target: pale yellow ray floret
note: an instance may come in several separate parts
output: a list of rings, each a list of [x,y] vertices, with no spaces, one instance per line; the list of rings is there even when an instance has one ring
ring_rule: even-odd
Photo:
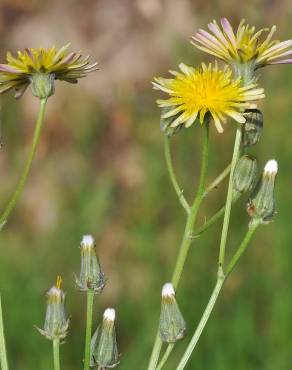
[[[206,65],[203,62],[200,68],[194,68],[181,63],[179,66],[180,71],[169,71],[175,78],[162,78],[160,77],[154,78],[153,87],[166,93],[171,97],[167,99],[157,101],[158,107],[167,108],[167,112],[162,115],[162,118],[174,117],[171,127],[176,127],[183,124],[186,127],[190,127],[195,121],[197,117],[202,125],[208,113],[213,119],[218,132],[223,132],[223,124],[229,116],[239,123],[244,123],[245,119],[243,111],[246,109],[253,109],[257,107],[254,101],[264,98],[264,90],[261,88],[256,88],[256,84],[252,83],[246,86],[242,86],[240,78],[234,80],[232,76],[232,72],[230,68],[226,66],[223,70],[219,69],[217,63]]]

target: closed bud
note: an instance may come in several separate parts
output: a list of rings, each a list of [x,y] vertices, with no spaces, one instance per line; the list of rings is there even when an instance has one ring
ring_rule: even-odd
[[[52,95],[54,94],[55,88],[54,84],[55,82],[55,75],[52,73],[46,73],[36,72],[38,73],[33,73],[30,78],[31,80],[31,87],[33,95],[41,99],[46,99]]]
[[[238,161],[235,168],[234,173],[233,187],[236,192],[243,193],[248,192],[252,190],[255,184],[258,170],[258,167],[256,158],[248,155],[243,155]]]
[[[109,308],[104,311],[103,320],[101,326],[97,329],[92,338],[91,343],[91,354],[90,367],[98,367],[103,369],[112,368],[118,365],[119,361],[118,360],[119,356],[117,346],[116,336],[115,329],[115,309]]]
[[[257,109],[249,109],[245,110],[245,115],[246,121],[244,125],[243,126],[243,145],[246,149],[258,143],[259,140],[262,133],[263,127],[263,115],[261,111]]]
[[[173,343],[184,338],[186,333],[186,324],[176,301],[174,289],[172,283],[166,283],[162,289],[162,295],[161,310],[159,326],[160,337],[163,342]]]
[[[174,116],[168,117],[167,113],[172,109],[168,108],[162,108],[161,113],[160,124],[160,128],[163,133],[167,136],[170,137],[178,133],[182,129],[183,125],[184,124],[181,124],[175,127],[171,127],[171,125],[179,115],[179,114]]]
[[[37,328],[42,335],[51,340],[58,339],[64,339],[67,335],[69,323],[69,319],[66,318],[64,303],[65,299],[65,295],[61,288],[62,279],[58,275],[56,285],[49,290],[47,294],[47,306],[44,327],[44,329]]]
[[[76,277],[76,283],[78,287],[82,291],[86,291],[91,290],[97,293],[101,292],[105,285],[105,278],[104,274],[101,269],[99,261],[97,256],[94,238],[90,235],[84,235],[82,239],[80,247],[81,251],[81,266],[79,279]]]
[[[278,168],[277,162],[274,160],[269,160],[266,165],[261,179],[257,185],[247,205],[247,211],[251,217],[253,222],[267,223],[271,221],[276,212],[275,207],[274,193],[275,183],[275,179],[277,174]]]

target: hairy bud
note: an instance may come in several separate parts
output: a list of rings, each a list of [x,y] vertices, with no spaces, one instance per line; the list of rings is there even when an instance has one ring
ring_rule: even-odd
[[[162,289],[162,294],[161,309],[159,327],[160,336],[162,341],[169,343],[173,343],[184,338],[186,333],[186,326],[185,321],[183,317],[176,301],[174,289],[172,283],[166,283]]]

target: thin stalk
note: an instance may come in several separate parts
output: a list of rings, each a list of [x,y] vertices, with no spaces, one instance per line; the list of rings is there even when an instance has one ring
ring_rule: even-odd
[[[215,214],[202,225],[194,231],[193,236],[195,238],[199,236],[204,232],[210,227],[214,224],[224,215],[226,206],[225,205],[219,209]],[[235,204],[240,197],[240,193],[237,194],[237,195],[233,197],[232,202],[232,204]]]
[[[174,343],[168,345],[166,350],[163,356],[156,369],[157,370],[161,370],[165,364],[168,359],[168,358],[170,355],[174,347]]]
[[[164,138],[164,150],[165,158],[169,175],[171,182],[180,202],[182,206],[188,214],[190,211],[190,207],[188,203],[183,194],[183,191],[179,185],[176,177],[174,169],[173,164],[170,147],[170,140],[166,135]]]
[[[226,279],[228,278],[240,259],[247,247],[258,226],[259,226],[259,222],[254,222],[249,228],[244,238],[241,243],[236,252],[227,266],[225,275],[223,274],[223,270],[219,268],[217,282],[204,312],[200,321],[190,342],[176,370],[183,370],[187,363],[197,343],[208,320],[216,302],[218,298],[220,292]]]
[[[237,128],[234,147],[232,160],[231,163],[231,168],[228,187],[227,194],[225,210],[221,237],[220,246],[219,258],[218,262],[219,268],[223,268],[224,264],[225,256],[225,251],[228,231],[231,211],[232,202],[233,186],[233,182],[234,170],[240,154],[240,148],[242,135],[242,131],[239,125]]]
[[[53,354],[54,366],[54,370],[60,370],[60,353],[59,355],[60,340],[58,339],[54,339],[53,342]]]
[[[84,360],[84,370],[89,370],[90,364],[90,347],[91,341],[92,325],[93,305],[94,297],[94,293],[92,290],[88,290],[87,293],[87,304],[86,325],[85,343]]]
[[[157,332],[154,343],[153,348],[150,359],[148,367],[148,370],[156,370],[156,369],[160,354],[163,343],[160,337],[159,332],[158,330]]]
[[[41,130],[44,120],[45,111],[47,99],[40,99],[40,106],[36,123],[32,144],[29,153],[26,163],[18,183],[14,192],[11,198],[2,214],[0,218],[0,226],[3,226],[6,222],[8,217],[14,208],[16,204],[18,199],[22,192],[28,177],[36,151],[37,145],[39,141]]]
[[[225,275],[226,275],[227,278],[231,273],[237,264],[239,260],[245,251],[250,241],[256,230],[259,225],[259,222],[254,222],[249,228],[249,229],[246,235],[241,244],[234,255],[230,261],[227,266]]]
[[[3,316],[2,312],[1,295],[0,296],[0,358],[1,370],[8,370],[8,365],[6,348],[4,330]]]
[[[219,276],[216,284],[209,301],[204,312],[200,321],[192,338],[176,370],[183,370],[185,367],[197,343],[206,324],[210,316],[214,306],[216,302],[223,285],[225,280],[224,276]]]
[[[229,175],[231,168],[231,164],[229,164],[216,178],[206,189],[205,193],[205,197],[208,194],[214,189]]]
[[[180,247],[173,274],[172,279],[172,283],[175,289],[176,289],[180,280],[184,266],[191,244],[193,240],[192,233],[200,205],[204,197],[205,183],[206,178],[208,161],[209,137],[209,123],[205,121],[203,132],[203,138],[202,161],[199,184],[197,192],[192,205],[188,214],[185,228],[184,233]],[[158,362],[162,344],[159,334],[159,332],[157,332],[150,360],[148,367],[148,370],[155,370]]]

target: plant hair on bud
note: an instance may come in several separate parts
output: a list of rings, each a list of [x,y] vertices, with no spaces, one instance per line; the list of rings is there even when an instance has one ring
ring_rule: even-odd
[[[104,320],[113,321],[115,321],[115,309],[111,308],[107,308],[104,312],[103,316]]]
[[[269,160],[266,164],[264,170],[265,173],[269,173],[273,174],[272,173],[276,174],[278,171],[278,165],[276,160],[272,159],[273,160]]]
[[[175,296],[175,291],[173,286],[172,283],[165,283],[162,289],[162,297],[170,297]]]

